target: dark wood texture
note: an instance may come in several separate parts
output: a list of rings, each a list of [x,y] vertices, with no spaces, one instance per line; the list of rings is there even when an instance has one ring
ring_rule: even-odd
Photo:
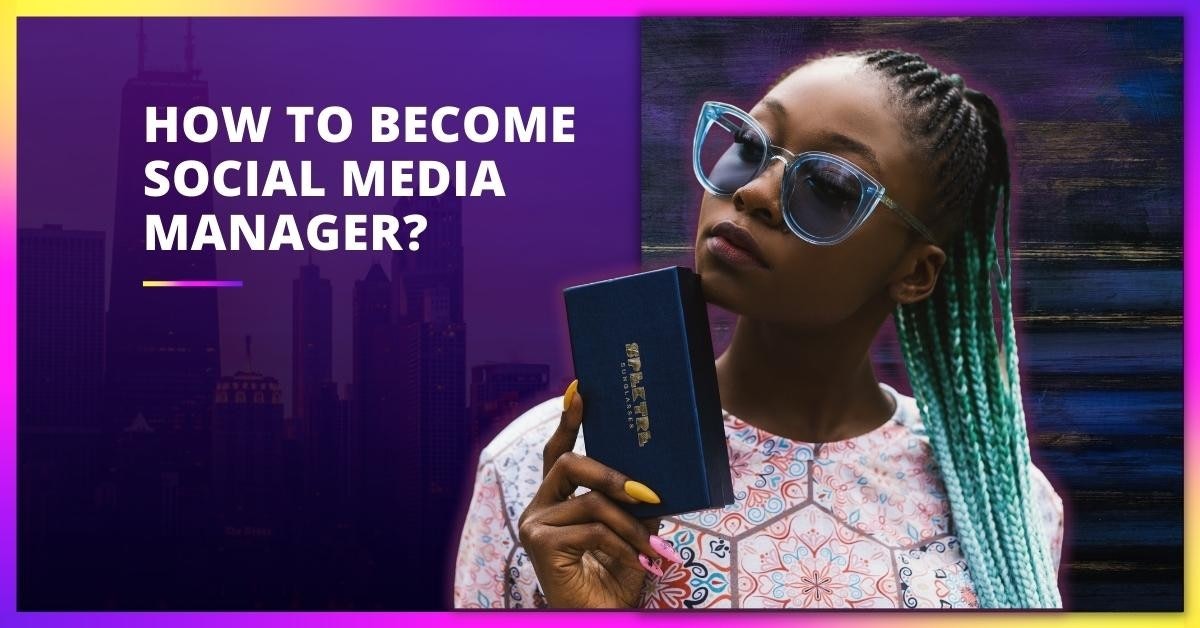
[[[1014,230],[1016,305],[1025,405],[1038,463],[1063,496],[1067,512],[1062,583],[1066,607],[1083,610],[1178,610],[1182,608],[1183,464],[1182,359],[1182,21],[1178,19],[943,19],[669,19],[644,20],[642,35],[642,256],[645,269],[672,264],[691,265],[700,190],[690,167],[691,138],[701,102],[712,98],[750,108],[781,71],[812,54],[829,49],[899,47],[920,53],[944,70],[962,73],[967,85],[991,94],[1003,111],[1015,168]],[[874,350],[878,377],[909,391],[890,321],[881,333]],[[726,345],[732,317],[712,307],[714,342],[719,353]]]

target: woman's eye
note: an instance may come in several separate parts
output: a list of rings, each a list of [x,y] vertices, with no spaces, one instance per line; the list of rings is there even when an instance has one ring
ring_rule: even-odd
[[[734,142],[738,145],[738,157],[744,161],[755,163],[761,160],[763,155],[763,147],[761,141],[756,136],[740,131],[735,134]]]
[[[820,173],[814,173],[805,178],[805,182],[815,196],[832,209],[846,210],[849,203],[856,200],[857,194],[843,178]]]

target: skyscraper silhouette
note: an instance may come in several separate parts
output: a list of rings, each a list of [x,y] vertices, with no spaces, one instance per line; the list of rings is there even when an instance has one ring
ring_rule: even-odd
[[[393,299],[396,319],[414,323],[420,328],[420,398],[422,515],[423,561],[431,571],[430,580],[435,584],[446,577],[449,570],[453,532],[443,522],[456,519],[463,500],[470,435],[466,423],[466,326],[464,321],[462,223],[462,202],[458,197],[401,199],[393,211],[399,217],[412,213],[424,214],[428,222],[419,250],[396,251],[392,257]]]
[[[332,300],[332,287],[329,279],[320,277],[320,268],[310,263],[301,267],[299,276],[292,283],[292,414],[296,438],[303,442],[309,441],[314,402],[319,387],[326,382],[332,381],[332,349],[333,345]]]
[[[210,289],[143,289],[141,282],[147,279],[183,280],[216,278],[215,251],[146,251],[146,214],[187,214],[189,224],[195,225],[199,215],[212,212],[211,191],[190,199],[172,191],[162,198],[148,198],[144,193],[144,166],[149,160],[164,159],[173,164],[189,159],[211,163],[210,144],[185,142],[146,142],[146,107],[179,107],[179,118],[186,107],[208,104],[208,85],[194,68],[190,20],[183,70],[150,70],[146,68],[144,32],[139,32],[138,73],[124,84],[121,104],[107,340],[107,382],[109,427],[123,429],[140,411],[150,426],[175,431],[203,431],[210,415],[212,392],[219,374],[220,363],[216,292]]]
[[[156,199],[144,195],[146,162],[159,158],[175,164],[187,159],[211,164],[209,143],[146,141],[147,107],[163,115],[165,107],[179,107],[179,118],[188,107],[208,104],[208,85],[195,70],[190,19],[182,69],[164,70],[147,68],[144,30],[139,21],[138,72],[122,87],[118,139],[104,386],[106,427],[114,437],[112,490],[115,516],[111,542],[121,549],[121,566],[113,577],[128,589],[114,592],[135,606],[159,603],[185,607],[207,597],[203,568],[181,569],[176,566],[209,559],[213,518],[210,488],[211,423],[214,391],[220,371],[217,295],[212,289],[143,288],[142,280],[196,280],[217,278],[215,251],[146,250],[145,224],[147,214],[186,215],[189,224],[195,225],[199,215],[213,212],[211,192],[189,198],[173,192]]]
[[[336,383],[332,381],[333,323],[332,285],[329,279],[321,277],[319,268],[309,261],[292,282],[292,407],[288,433],[288,459],[299,481],[295,517],[306,522],[303,531],[317,538],[337,523],[350,521],[345,517],[349,499],[348,450],[349,422]]]
[[[103,232],[66,230],[54,225],[35,229],[19,229],[17,245],[17,298],[18,352],[17,404],[18,524],[20,605],[55,606],[62,588],[87,580],[78,548],[99,533],[95,513],[97,479],[102,469],[98,408],[103,367],[104,237]]]
[[[353,307],[354,449],[359,455],[355,465],[360,491],[354,496],[359,512],[359,528],[379,570],[371,591],[364,593],[367,599],[396,600],[398,585],[410,597],[405,603],[420,599],[407,581],[423,584],[426,578],[411,578],[411,567],[421,561],[420,552],[424,542],[414,542],[412,532],[425,518],[420,491],[422,434],[418,364],[420,346],[419,323],[395,321],[392,309],[392,285],[380,264],[373,264],[364,279],[355,282]]]
[[[37,229],[20,229],[18,237],[18,324],[21,341],[18,346],[19,390],[18,394],[19,426],[24,432],[39,428],[96,430],[103,370],[104,276],[104,233],[96,231],[65,230],[56,224]]]
[[[359,501],[367,507],[369,522],[384,523],[398,516],[401,510],[411,513],[419,507],[417,490],[419,485],[421,431],[417,365],[419,356],[418,326],[412,323],[393,321],[391,306],[391,284],[380,265],[373,264],[365,278],[355,282],[353,312],[353,363],[356,446],[360,454],[362,494]]]
[[[306,516],[311,527],[321,529],[333,526],[344,526],[354,521],[349,500],[352,494],[350,483],[354,478],[350,466],[353,459],[350,451],[352,418],[347,410],[349,404],[341,398],[336,382],[325,382],[314,392],[308,466],[306,474],[308,478],[304,503]]]

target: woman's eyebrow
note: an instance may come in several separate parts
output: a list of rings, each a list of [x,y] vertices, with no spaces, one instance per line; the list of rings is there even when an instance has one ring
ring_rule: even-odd
[[[771,112],[777,123],[781,124],[787,120],[787,112],[784,106],[777,100],[772,97],[765,97],[762,102]]]
[[[881,172],[882,169],[874,152],[869,146],[864,143],[836,131],[825,130],[820,132],[819,140],[821,144],[855,153],[864,158],[873,168],[877,172]]]
[[[873,168],[876,173],[883,171],[874,152],[867,144],[836,131],[822,131],[819,139],[822,144],[835,149],[839,149],[854,153],[864,158]],[[778,128],[783,128],[788,117],[786,109],[782,103],[773,97],[767,96],[760,101],[771,113],[776,123]]]

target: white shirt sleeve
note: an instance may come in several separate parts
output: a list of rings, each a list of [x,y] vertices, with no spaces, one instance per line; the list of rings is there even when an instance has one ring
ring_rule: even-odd
[[[557,426],[562,410],[562,396],[543,401],[522,414],[497,435],[481,452],[468,511],[463,525],[456,559],[453,598],[454,608],[497,608],[540,607],[545,605],[532,565],[519,542],[517,527],[521,515],[540,485],[542,478],[542,450],[546,441]]]

